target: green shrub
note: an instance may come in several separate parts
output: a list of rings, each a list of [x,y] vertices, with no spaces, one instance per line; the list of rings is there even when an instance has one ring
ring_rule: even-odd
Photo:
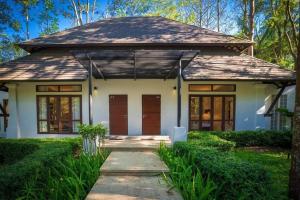
[[[71,155],[68,156],[63,160],[56,163],[49,168],[46,177],[42,179],[38,176],[34,177],[26,183],[26,186],[20,199],[84,199],[86,195],[90,190],[98,178],[100,173],[99,169],[107,157],[109,153],[108,151],[102,151],[101,154],[97,153],[93,155],[81,153],[77,158]]]
[[[0,146],[5,145],[8,143],[15,143],[15,146],[20,145],[31,147],[33,144],[39,147],[30,154],[28,154],[20,160],[10,165],[6,165],[0,169],[0,199],[14,199],[20,195],[22,190],[24,190],[27,181],[34,179],[32,178],[38,176],[42,179],[47,176],[47,172],[49,167],[54,165],[60,160],[72,154],[76,150],[82,142],[78,139],[17,139],[4,139],[0,140]],[[26,150],[27,152],[30,150]]]
[[[189,165],[187,158],[177,156],[169,149],[165,145],[161,145],[158,152],[160,156],[168,166],[170,170],[169,176],[164,175],[164,178],[167,182],[170,185],[177,188],[181,193],[184,199],[194,200],[198,200],[213,199],[213,193],[216,189],[216,184],[208,178],[204,179],[199,169],[195,172],[193,172],[191,165]]]
[[[39,148],[38,145],[34,144],[24,143],[16,143],[13,141],[9,141],[5,142],[1,142],[0,149],[0,165],[5,165],[14,163],[16,161],[20,160],[27,155],[30,154]]]
[[[289,149],[291,148],[292,135],[292,131],[283,131],[263,130],[259,130],[255,131],[230,131],[220,132],[216,131],[208,132],[192,132],[188,134],[189,139],[197,139],[203,135],[207,134],[211,134],[216,135],[221,138],[225,140],[231,141],[236,143],[236,146],[240,147],[251,146],[260,146],[279,147]]]
[[[187,142],[179,142],[174,144],[173,149],[174,154],[180,157],[188,159],[188,163],[192,168],[194,172],[200,170],[205,177],[209,177],[217,184],[216,197],[218,199],[263,199],[267,198],[270,187],[271,186],[270,177],[267,171],[260,165],[244,161],[236,157],[230,152],[222,152],[217,150],[216,148],[204,147],[195,148]]]
[[[228,151],[229,150],[233,149],[235,146],[235,142],[228,141],[221,138],[217,136],[207,132],[208,133],[190,132],[189,135],[189,143],[196,148],[197,147],[214,147],[220,150]]]

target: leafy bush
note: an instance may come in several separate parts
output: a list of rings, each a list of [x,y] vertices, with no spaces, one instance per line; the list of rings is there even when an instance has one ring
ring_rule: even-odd
[[[169,149],[165,145],[161,144],[158,152],[160,156],[168,166],[170,170],[169,176],[164,175],[165,180],[171,185],[179,189],[184,199],[197,200],[201,200],[210,199],[213,197],[213,193],[216,188],[216,184],[208,178],[204,179],[200,171],[193,172],[192,167],[188,162],[186,158],[177,156]]]
[[[219,132],[215,131],[211,132],[191,132],[189,135],[189,139],[197,139],[198,137],[202,137],[202,135],[207,134],[212,134],[217,136],[225,140],[235,142],[238,147],[253,146],[260,146],[279,147],[289,149],[291,148],[292,135],[292,131],[284,131],[262,130],[258,130],[256,131],[231,131]]]
[[[60,160],[70,155],[79,148],[81,142],[78,138],[76,139],[17,139],[0,139],[0,146],[15,143],[14,147],[17,148],[16,146],[20,145],[24,147],[30,148],[33,146],[39,146],[30,154],[28,154],[20,160],[10,165],[6,165],[1,168],[0,173],[0,197],[3,199],[14,199],[20,195],[25,186],[27,181],[34,179],[32,178],[38,176],[42,179],[46,177],[47,173],[49,167],[54,165]],[[19,149],[29,152],[30,150]],[[9,152],[4,152],[4,154],[9,154]],[[16,148],[14,151],[17,152]]]
[[[220,150],[228,151],[229,150],[233,149],[235,146],[235,142],[228,141],[221,138],[208,132],[204,133],[194,132],[190,132],[189,135],[189,141],[190,145],[194,146],[195,148],[200,147],[214,147]]]
[[[1,142],[0,149],[0,165],[5,164],[5,165],[14,163],[16,161],[20,160],[27,155],[32,153],[33,152],[38,149],[38,145],[34,144],[24,143],[16,143],[13,141],[9,141],[5,142]]]
[[[186,142],[179,142],[174,144],[173,149],[174,154],[179,157],[188,159],[188,163],[192,168],[193,172],[200,170],[205,178],[209,177],[217,184],[216,197],[218,199],[262,199],[267,198],[271,183],[269,174],[262,166],[242,160],[236,157],[230,152],[219,152],[216,148],[206,147],[193,148],[195,147]]]
[[[84,199],[86,195],[90,190],[98,178],[100,173],[99,169],[107,157],[109,153],[108,151],[103,151],[94,155],[86,154],[82,154],[77,158],[75,158],[71,155],[67,157],[63,161],[59,161],[49,168],[46,177],[42,179],[38,176],[35,177],[27,182],[25,189],[23,191],[22,199]]]

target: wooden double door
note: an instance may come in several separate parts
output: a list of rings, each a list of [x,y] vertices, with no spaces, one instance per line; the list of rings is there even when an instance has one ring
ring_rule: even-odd
[[[142,95],[142,135],[160,135],[161,123],[161,95]],[[128,135],[128,95],[109,95],[109,110],[110,132],[111,135]]]

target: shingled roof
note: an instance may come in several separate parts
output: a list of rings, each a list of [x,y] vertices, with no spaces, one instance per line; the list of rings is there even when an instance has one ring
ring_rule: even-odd
[[[166,45],[171,46],[169,45],[207,46],[225,46],[223,45],[238,46],[241,50],[252,44],[251,41],[238,38],[195,26],[182,23],[162,17],[122,17],[120,18],[111,18],[102,20],[73,28],[20,43],[19,45],[27,51],[32,51],[35,47],[62,46],[111,46],[136,46],[141,45],[145,46]]]
[[[60,52],[54,52],[48,51],[46,52],[38,52],[6,63],[0,64],[0,81],[35,81],[64,80],[85,80],[87,77],[87,72],[83,66],[70,54],[63,54]]]
[[[296,80],[295,73],[294,71],[289,70],[281,68],[277,65],[264,61],[260,59],[243,54],[239,55],[234,54],[228,55],[221,54],[219,55],[205,55],[197,56],[186,68],[183,72],[183,76],[185,80],[226,80],[224,81],[233,80],[238,80],[251,81],[255,80],[260,81],[281,81]]]

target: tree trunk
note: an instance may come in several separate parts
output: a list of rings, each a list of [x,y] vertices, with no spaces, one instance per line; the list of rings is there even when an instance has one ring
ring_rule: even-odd
[[[29,8],[28,7],[24,8],[26,9],[26,14],[25,19],[26,17],[26,40],[29,40],[30,36],[29,31]]]
[[[217,0],[217,29],[219,33],[220,31],[220,0]]]
[[[90,7],[89,0],[87,0],[86,5],[86,23],[89,23],[90,21],[89,13],[90,11]]]
[[[292,144],[291,163],[290,175],[289,190],[290,198],[297,200],[300,200],[300,35],[298,32],[298,39],[297,56],[296,67],[295,65],[296,73],[296,98],[295,103],[294,120],[294,124],[293,122],[294,127]]]
[[[255,7],[255,0],[251,0],[250,2],[250,6],[249,21],[249,39],[252,43],[254,40],[254,23]],[[248,50],[248,54],[251,56],[253,56],[253,45],[251,45]]]

